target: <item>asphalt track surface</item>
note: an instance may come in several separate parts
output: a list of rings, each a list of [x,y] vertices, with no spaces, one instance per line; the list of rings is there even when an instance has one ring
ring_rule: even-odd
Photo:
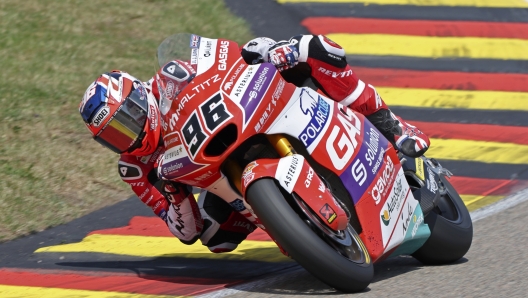
[[[399,257],[376,264],[374,281],[361,296],[503,297],[525,297],[528,259],[526,233],[527,202],[515,205],[526,197],[528,174],[528,2],[523,0],[433,0],[423,1],[401,0],[331,1],[326,2],[285,0],[226,0],[227,5],[236,14],[248,20],[255,35],[281,40],[300,33],[326,34],[345,47],[349,63],[361,79],[374,85],[395,113],[424,130],[432,138],[433,146],[427,154],[437,158],[456,175],[451,180],[476,219],[473,245],[465,258],[449,266],[425,267],[410,257]],[[199,245],[182,246],[135,196],[122,202],[61,226],[0,245],[0,297],[152,297],[201,296],[208,297],[333,296],[340,295],[318,281],[292,261],[284,257],[263,233],[254,233],[235,253],[214,255]]]

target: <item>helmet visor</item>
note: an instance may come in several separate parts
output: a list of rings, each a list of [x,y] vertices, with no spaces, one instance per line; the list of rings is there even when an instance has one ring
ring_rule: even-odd
[[[138,88],[133,90],[101,131],[93,138],[99,143],[115,152],[120,154],[125,152],[136,145],[136,143],[141,142],[144,135],[143,132],[148,115],[148,103],[146,93],[142,86],[138,84]]]

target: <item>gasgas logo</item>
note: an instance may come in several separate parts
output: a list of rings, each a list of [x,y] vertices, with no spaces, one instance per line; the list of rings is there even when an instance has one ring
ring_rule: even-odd
[[[228,54],[228,50],[229,42],[224,40],[220,42],[219,58],[219,62],[218,69],[221,70],[225,71],[227,66],[226,59],[227,61]]]

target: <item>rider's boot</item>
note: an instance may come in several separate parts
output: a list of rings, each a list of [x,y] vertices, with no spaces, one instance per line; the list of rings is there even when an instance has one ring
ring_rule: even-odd
[[[208,247],[210,251],[216,253],[229,252],[235,250],[240,243],[252,232],[256,229],[256,226],[252,223],[243,215],[233,209],[229,204],[219,197],[212,193],[208,192],[203,192],[199,195],[198,203],[204,223],[203,231],[200,237],[202,244]]]

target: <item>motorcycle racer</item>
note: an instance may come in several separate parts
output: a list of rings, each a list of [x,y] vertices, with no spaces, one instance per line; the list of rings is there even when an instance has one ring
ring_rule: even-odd
[[[165,221],[171,233],[185,244],[192,244],[199,238],[213,252],[233,251],[241,241],[256,228],[245,216],[233,210],[231,206],[216,195],[206,192],[201,193],[197,203],[190,187],[182,184],[160,180],[157,173],[158,164],[165,151],[161,137],[160,113],[158,106],[159,95],[156,87],[152,85],[154,79],[144,83],[124,71],[113,71],[103,74],[88,87],[79,106],[79,110],[86,125],[97,142],[120,155],[118,163],[118,171],[123,181],[129,184],[140,200],[153,210],[156,215]]]
[[[166,181],[158,170],[164,151],[164,146],[161,137],[158,82],[166,75],[181,83],[172,91],[178,93],[195,77],[196,71],[189,63],[182,61],[171,61],[159,70],[157,74],[147,82],[142,82],[124,71],[114,71],[103,74],[88,87],[78,108],[84,121],[96,141],[120,155],[118,170],[122,180],[129,184],[142,202],[151,208],[157,216],[164,220],[172,234],[185,244],[192,244],[198,239],[214,253],[234,250],[256,227],[250,216],[235,211],[232,206],[214,194],[203,191],[196,202],[191,188],[183,184]],[[425,135],[392,114],[374,88],[358,79],[346,62],[343,49],[324,36],[303,35],[292,38],[288,41],[276,42],[267,38],[258,38],[249,42],[240,49],[245,61],[250,64],[269,62],[275,65],[288,81],[299,85],[304,78],[311,78],[319,89],[330,97],[363,114],[403,153],[412,156],[422,155],[429,146],[429,141]],[[171,69],[169,73],[163,69]]]

